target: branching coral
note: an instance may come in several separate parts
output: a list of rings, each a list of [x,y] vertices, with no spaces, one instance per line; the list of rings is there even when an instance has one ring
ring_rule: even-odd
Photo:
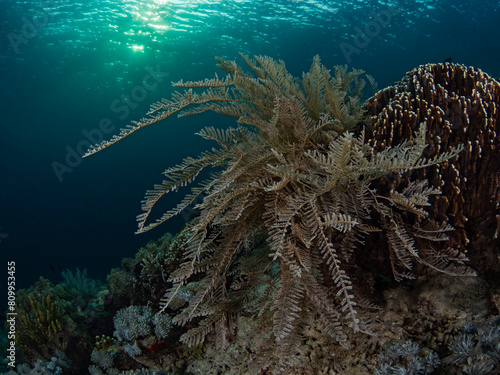
[[[397,144],[380,151],[365,141],[365,132],[357,126],[365,120],[360,97],[364,81],[360,80],[361,71],[348,72],[346,67],[336,67],[333,75],[315,57],[310,70],[298,80],[288,73],[283,62],[266,57],[244,58],[252,73],[246,72],[234,62],[218,59],[220,67],[228,74],[226,78],[192,82],[178,82],[174,86],[188,89],[183,93],[175,93],[172,100],[164,100],[152,106],[148,117],[122,130],[120,134],[90,149],[86,156],[96,153],[138,130],[175,114],[186,116],[210,110],[238,120],[238,127],[224,130],[208,127],[197,133],[220,146],[165,171],[166,180],[145,195],[142,214],[138,216],[139,233],[155,227],[177,214],[201,197],[203,201],[197,205],[200,215],[189,223],[184,232],[188,240],[183,264],[169,276],[174,285],[165,296],[163,310],[167,309],[177,294],[196,276],[200,286],[185,309],[173,320],[183,325],[195,319],[200,321],[198,326],[182,336],[182,341],[193,346],[201,342],[216,327],[218,344],[223,345],[232,327],[232,314],[256,299],[261,312],[271,309],[277,346],[284,355],[287,348],[292,348],[304,318],[313,310],[325,324],[325,330],[340,342],[345,340],[342,325],[348,325],[355,331],[369,331],[357,302],[356,287],[349,275],[354,253],[358,253],[367,234],[382,230],[387,241],[387,255],[396,279],[413,277],[411,271],[415,262],[452,275],[473,275],[463,264],[465,256],[452,248],[439,248],[453,227],[428,216],[429,197],[441,194],[438,188],[430,187],[424,179],[415,180],[383,197],[369,184],[383,176],[436,165],[457,156],[461,148],[459,144],[429,158],[422,156],[426,147],[426,126],[424,121]],[[175,208],[165,213],[156,222],[148,223],[152,207],[166,194],[192,182],[207,167],[214,167],[216,171],[196,188]]]
[[[130,306],[118,311],[113,319],[115,328],[114,335],[120,343],[125,344],[125,350],[132,356],[136,356],[141,354],[141,347],[149,346],[160,340],[168,336],[172,327],[172,320],[168,315],[159,313],[153,314],[151,308],[144,306]]]
[[[75,273],[74,273],[69,269],[61,273],[64,280],[65,285],[70,289],[75,289],[79,293],[81,297],[85,298],[90,297],[94,297],[99,291],[102,283],[100,281],[91,279],[87,275],[87,271],[85,268],[82,272],[78,267]]]
[[[450,354],[442,361],[446,366],[454,365],[459,368],[463,374],[490,374],[495,373],[499,370],[500,354],[500,330],[498,316],[493,319],[484,322],[478,326],[471,324],[465,329],[463,334],[455,336],[450,343],[448,347]]]
[[[39,300],[35,300],[33,296],[29,294],[30,310],[22,310],[19,316],[19,337],[17,341],[19,345],[28,357],[49,360],[54,354],[56,350],[64,351],[68,343],[64,330],[63,313],[54,301],[53,297],[49,295]]]
[[[114,305],[119,308],[127,306],[131,304],[136,305],[141,305],[151,302],[153,306],[157,306],[165,290],[165,284],[169,274],[179,267],[182,262],[186,239],[182,233],[173,236],[169,232],[156,241],[152,241],[138,251],[134,259],[126,258],[122,260],[122,267],[113,269],[107,279]]]
[[[398,374],[405,375],[420,375],[431,374],[440,364],[440,360],[438,356],[435,352],[431,352],[426,355],[423,354],[419,345],[411,341],[405,341],[407,342],[389,345],[384,352],[380,355],[379,362],[379,366],[374,373],[377,375],[394,375]]]
[[[16,339],[17,347],[22,353],[22,357],[28,362],[27,367],[32,366],[36,367],[36,363],[49,363],[54,356],[71,364],[65,372],[69,374],[79,373],[88,367],[88,357],[92,349],[92,338],[107,322],[107,313],[104,309],[103,301],[98,298],[100,293],[108,290],[104,287],[95,297],[88,295],[88,291],[96,292],[96,288],[84,288],[79,290],[64,283],[54,285],[47,279],[41,278],[34,285],[27,289],[21,289],[17,291],[16,305],[18,314]],[[83,282],[82,286],[96,283],[85,279],[85,272],[75,277]],[[79,292],[87,293],[84,298]]]
[[[151,329],[150,324],[153,314],[150,308],[143,306],[129,306],[129,307],[118,311],[114,318],[114,324],[115,328],[114,335],[119,341],[132,341],[142,337],[148,337],[151,333]]]

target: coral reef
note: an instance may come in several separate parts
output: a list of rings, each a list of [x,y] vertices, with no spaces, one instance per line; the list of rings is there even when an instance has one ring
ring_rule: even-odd
[[[488,286],[480,277],[461,278],[457,279],[446,275],[439,275],[425,280],[418,280],[411,289],[404,285],[395,283],[384,292],[385,305],[373,313],[375,324],[380,326],[375,337],[361,334],[350,335],[347,347],[342,347],[326,334],[320,320],[315,319],[305,322],[307,327],[296,346],[293,359],[294,367],[288,374],[315,374],[372,375],[376,373],[412,374],[418,367],[422,371],[427,367],[427,373],[453,375],[461,373],[464,364],[452,364],[447,358],[455,351],[449,345],[464,334],[464,326],[485,327],[499,326],[496,316],[491,319],[485,296]],[[223,351],[217,350],[211,339],[202,358],[193,359],[187,369],[191,374],[254,374],[266,368],[274,368],[279,364],[273,353],[274,340],[270,329],[272,321],[263,324],[254,317],[238,315],[236,322],[238,328],[235,340]],[[481,350],[493,354],[494,344]],[[479,361],[482,357],[476,356],[475,360]]]
[[[147,193],[143,205],[143,214],[138,216],[139,233],[157,226],[180,212],[203,194],[202,202],[195,206],[201,213],[185,227],[188,240],[183,264],[168,277],[174,284],[166,294],[161,309],[165,310],[185,284],[202,275],[200,287],[185,309],[173,321],[183,326],[195,319],[199,324],[181,337],[182,342],[197,346],[215,328],[218,346],[224,346],[233,330],[232,314],[251,300],[263,300],[259,307],[261,314],[272,310],[276,355],[282,362],[277,368],[285,368],[302,329],[302,322],[313,310],[325,324],[325,330],[340,343],[347,342],[343,327],[348,326],[355,332],[369,332],[369,319],[364,319],[359,296],[347,270],[357,265],[351,261],[370,232],[383,232],[388,245],[388,259],[396,280],[413,277],[411,270],[415,262],[452,275],[473,275],[472,271],[463,266],[466,256],[452,248],[439,246],[453,228],[440,219],[432,220],[425,209],[431,196],[440,194],[438,187],[429,187],[424,179],[413,180],[406,186],[384,197],[369,185],[373,180],[404,170],[421,169],[444,162],[456,156],[462,148],[458,144],[430,158],[424,157],[426,126],[422,124],[397,145],[378,151],[366,141],[357,124],[365,121],[360,96],[364,81],[360,80],[361,71],[348,72],[346,67],[336,67],[333,76],[315,56],[309,72],[298,79],[288,73],[283,62],[260,56],[253,59],[243,56],[253,73],[248,73],[234,62],[218,59],[220,68],[228,74],[226,78],[192,82],[179,82],[173,86],[188,89],[183,93],[174,93],[172,100],[163,100],[153,105],[147,117],[122,130],[119,135],[90,148],[85,157],[100,151],[140,129],[165,119],[173,114],[192,115],[209,110],[238,119],[239,127],[220,130],[210,127],[198,132],[203,138],[217,142],[220,146],[165,171],[166,180]],[[152,208],[166,193],[192,182],[199,173],[207,167],[223,168],[196,187],[175,209],[165,212],[155,223],[147,224]],[[249,245],[257,240],[264,242],[259,251]]]
[[[82,272],[78,267],[75,273],[70,270],[63,271],[61,274],[64,280],[64,284],[70,289],[75,289],[80,296],[84,298],[91,297],[95,296],[100,290],[102,284],[100,281],[91,279],[87,276],[87,271],[85,268]]]
[[[16,341],[20,356],[27,362],[23,371],[30,367],[33,371],[43,365],[51,362],[54,357],[66,363],[66,368],[60,364],[66,374],[77,374],[88,366],[90,353],[92,346],[92,336],[104,329],[108,323],[106,319],[107,313],[104,309],[104,305],[107,288],[97,289],[98,282],[87,278],[86,271],[73,273],[67,271],[62,274],[66,281],[54,286],[49,280],[42,278],[29,289],[17,291],[18,326]],[[90,291],[95,295],[89,295]]]
[[[153,315],[151,308],[144,306],[130,306],[117,312],[113,319],[115,328],[114,335],[119,341],[132,341],[142,337],[148,337],[151,333],[151,329],[150,325]]]
[[[60,359],[65,356],[60,351],[57,356],[52,357],[49,361],[45,362],[39,359],[36,360],[33,367],[26,364],[22,364],[17,366],[16,371],[11,370],[5,373],[5,375],[64,375],[71,367],[71,363],[66,359]]]
[[[316,374],[320,375],[403,374],[500,374],[500,303],[498,249],[500,232],[498,131],[499,109],[498,83],[479,70],[452,64],[425,65],[414,70],[393,87],[381,91],[362,105],[363,73],[338,66],[330,73],[316,57],[309,71],[300,79],[290,76],[283,63],[266,57],[244,58],[251,71],[247,72],[233,62],[219,59],[220,67],[228,74],[227,78],[174,84],[187,90],[152,106],[149,116],[121,131],[119,135],[88,150],[91,155],[138,130],[175,114],[190,115],[210,110],[238,119],[238,127],[222,130],[207,127],[198,133],[219,146],[166,170],[166,180],[147,193],[139,219],[139,232],[153,228],[196,202],[197,215],[176,237],[168,234],[140,249],[134,259],[124,259],[121,268],[112,269],[105,286],[87,278],[87,271],[63,272],[64,282],[55,286],[43,278],[33,287],[17,294],[23,329],[19,344],[28,363],[18,365],[17,373],[118,375],[123,374]],[[150,210],[162,196],[194,181],[201,171],[212,166],[216,170],[178,205],[150,224]],[[465,252],[471,255],[478,277],[466,264]]]
[[[181,264],[186,241],[186,236],[182,232],[174,236],[168,233],[164,235],[156,241],[152,241],[138,251],[134,259],[128,258],[123,259],[121,268],[117,268],[113,269],[107,279],[108,285],[115,310],[132,305],[143,305],[151,302],[153,306],[157,307],[162,296],[165,290],[165,284],[170,274]]]
[[[154,314],[150,307],[146,306],[131,306],[118,310],[113,319],[115,329],[113,334],[117,340],[104,336],[96,337],[96,344],[90,358],[94,364],[89,367],[91,373],[115,374],[117,367],[128,369],[147,368],[157,370],[178,370],[179,365],[182,361],[177,360],[177,365],[169,361],[175,348],[175,344],[166,349],[164,339],[173,339],[177,336],[172,335],[172,318],[166,314],[158,312]],[[177,354],[175,358],[180,358]],[[161,351],[162,355],[158,355]]]
[[[389,345],[386,349],[379,357],[379,366],[374,373],[377,375],[394,375],[398,374],[405,375],[424,375],[431,374],[440,364],[440,360],[437,354],[432,351],[424,355],[419,345],[409,340],[405,342]]]
[[[48,291],[49,292],[42,296],[32,293],[23,294],[18,298],[19,314],[19,335],[15,340],[26,357],[32,360],[38,359],[43,360],[49,360],[54,355],[56,351],[65,351],[68,345],[70,338],[70,330],[66,329],[73,324],[67,315],[69,305],[63,301],[55,298],[55,294]],[[47,280],[40,280],[37,288],[42,284],[52,286]]]
[[[500,373],[500,319],[498,316],[483,322],[478,325],[473,322],[469,322],[463,329],[461,334],[455,336],[451,341],[448,347],[451,353],[443,359],[443,363],[449,365],[455,365],[456,373],[471,374],[484,375],[496,373]]]
[[[432,206],[427,209],[431,218],[442,218],[457,229],[449,235],[448,245],[467,251],[474,264],[490,279],[500,280],[500,264],[498,258],[500,245],[500,103],[500,83],[480,70],[457,64],[444,63],[423,65],[407,73],[405,77],[393,86],[380,91],[366,102],[366,107],[373,119],[367,129],[367,139],[378,151],[399,144],[416,131],[422,122],[426,123],[428,130],[426,137],[427,145],[424,156],[431,158],[461,144],[466,146],[459,158],[421,170],[417,170],[387,178],[375,185],[379,192],[386,191],[408,185],[409,181],[427,178],[431,186],[442,188],[442,194],[431,199]],[[482,243],[475,246],[467,246],[469,241],[477,238],[481,232]]]
[[[91,354],[91,361],[96,365],[101,368],[105,370],[111,369],[113,366],[114,359],[112,354],[116,354],[108,350],[93,350]]]

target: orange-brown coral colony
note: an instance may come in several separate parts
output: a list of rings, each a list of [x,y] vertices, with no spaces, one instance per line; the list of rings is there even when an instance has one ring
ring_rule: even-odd
[[[415,170],[403,176],[408,181],[394,180],[390,183],[391,187],[416,179],[428,179],[431,184],[442,189],[442,195],[434,197],[432,208],[428,210],[432,218],[446,220],[457,229],[450,236],[450,245],[464,250],[470,238],[477,236],[476,224],[478,220],[486,223],[482,227],[487,237],[498,237],[498,226],[500,222],[500,83],[480,70],[457,64],[424,64],[407,73],[404,78],[393,86],[382,90],[365,103],[373,120],[367,134],[368,141],[378,149],[397,144],[406,139],[418,128],[421,122],[427,122],[427,147],[423,154],[427,157],[433,157],[462,143],[465,147],[458,158],[423,170]]]

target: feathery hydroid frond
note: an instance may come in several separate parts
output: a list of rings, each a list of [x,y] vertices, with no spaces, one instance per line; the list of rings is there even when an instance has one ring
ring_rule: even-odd
[[[381,196],[370,187],[372,181],[387,175],[443,162],[457,155],[460,147],[429,160],[421,157],[426,146],[426,125],[422,123],[418,132],[401,144],[378,152],[366,141],[363,129],[364,115],[360,97],[364,82],[359,78],[363,72],[336,66],[333,76],[315,56],[310,70],[299,79],[288,73],[283,62],[264,56],[242,57],[252,72],[245,72],[237,63],[218,58],[219,67],[229,75],[196,82],[179,82],[174,85],[187,91],[174,93],[172,100],[162,100],[152,106],[148,117],[123,130],[109,141],[93,146],[86,155],[93,154],[126,137],[137,130],[173,115],[194,115],[208,110],[237,119],[238,127],[224,130],[207,127],[199,131],[199,135],[208,140],[216,142],[218,146],[165,171],[165,181],[148,192],[142,204],[143,213],[138,216],[139,233],[155,227],[197,201],[198,216],[188,223],[184,231],[188,239],[184,262],[170,277],[171,286],[161,303],[163,311],[180,290],[197,276],[197,290],[189,304],[174,320],[182,326],[196,319],[199,325],[182,336],[182,341],[191,345],[200,344],[211,331],[218,330],[219,341],[223,343],[229,328],[219,329],[218,324],[229,327],[230,314],[259,305],[261,317],[265,311],[272,311],[276,340],[284,347],[291,347],[307,311],[316,311],[330,334],[340,342],[346,341],[340,326],[345,323],[355,331],[368,331],[354,283],[348,272],[355,254],[367,235],[377,232],[387,240],[387,249],[394,276],[397,280],[413,277],[411,271],[415,262],[452,274],[467,275],[471,274],[463,265],[466,257],[450,248],[442,252],[433,245],[445,241],[450,225],[430,221],[426,212],[429,197],[440,193],[437,188],[427,186],[426,181],[414,181],[402,191],[391,191],[388,196]],[[147,224],[152,209],[161,197],[193,182],[200,173],[210,166],[218,171],[191,191],[177,206],[152,223]]]

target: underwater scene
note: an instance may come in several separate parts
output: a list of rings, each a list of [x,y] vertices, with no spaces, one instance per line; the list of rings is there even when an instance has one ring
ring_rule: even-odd
[[[500,1],[374,0],[327,1],[323,0],[88,0],[0,1],[0,158],[0,259],[3,273],[0,279],[0,374],[285,375],[500,374]]]

